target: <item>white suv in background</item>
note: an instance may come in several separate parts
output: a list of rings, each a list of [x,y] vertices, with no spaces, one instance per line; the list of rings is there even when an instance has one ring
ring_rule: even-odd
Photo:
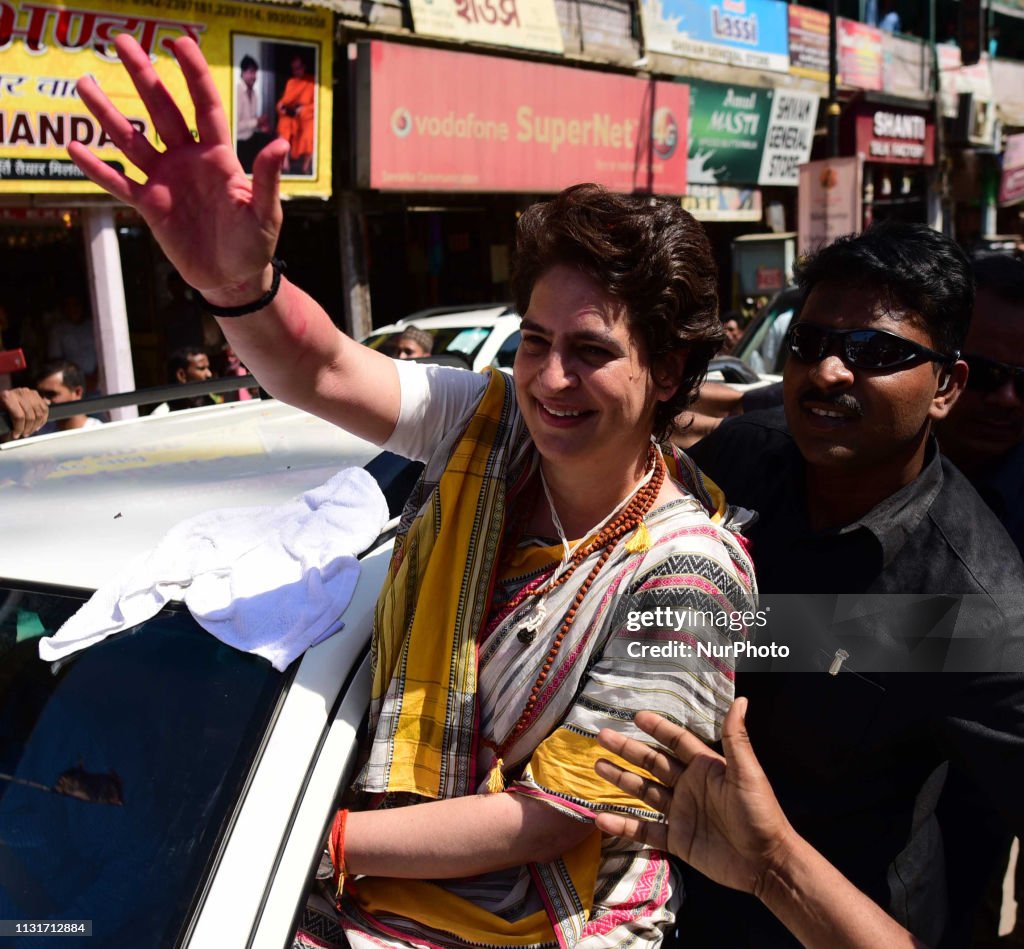
[[[436,307],[418,311],[392,324],[378,328],[362,340],[365,345],[386,351],[390,342],[411,326],[431,332],[434,337],[433,356],[453,356],[475,371],[480,371],[489,366],[511,370],[520,337],[519,327],[520,318],[511,304],[478,305],[474,304],[463,307]]]

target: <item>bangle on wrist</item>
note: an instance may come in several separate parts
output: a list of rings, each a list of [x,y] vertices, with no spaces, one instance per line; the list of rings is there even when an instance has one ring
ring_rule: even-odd
[[[328,850],[334,870],[333,885],[336,906],[340,911],[346,874],[344,850],[346,822],[349,812],[346,808],[336,813],[328,839]]]
[[[250,303],[231,307],[222,307],[211,303],[207,300],[197,291],[198,300],[203,309],[215,316],[233,318],[250,314],[263,309],[273,301],[279,291],[282,273],[286,268],[285,262],[275,257],[270,260],[273,272],[272,282],[269,290],[256,300]]]

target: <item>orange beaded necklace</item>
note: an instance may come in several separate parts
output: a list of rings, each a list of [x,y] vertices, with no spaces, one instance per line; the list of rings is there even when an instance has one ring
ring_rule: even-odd
[[[535,588],[525,588],[515,595],[505,608],[509,616],[529,597],[540,597],[567,582],[582,562],[600,549],[602,553],[576,594],[553,641],[521,714],[504,741],[498,743],[492,739],[484,738],[481,743],[493,752],[494,757],[488,780],[488,792],[499,792],[504,789],[503,758],[533,722],[542,688],[565,638],[589,589],[621,539],[635,530],[635,534],[626,547],[639,550],[649,547],[649,539],[643,519],[653,506],[663,484],[666,471],[660,449],[652,442],[648,455],[648,468],[651,474],[635,491],[620,512],[604,525],[590,543],[580,543],[547,583]],[[525,643],[532,642],[543,619],[543,611],[538,619],[531,617],[519,631],[518,638]],[[556,526],[561,529],[552,504],[552,513]]]

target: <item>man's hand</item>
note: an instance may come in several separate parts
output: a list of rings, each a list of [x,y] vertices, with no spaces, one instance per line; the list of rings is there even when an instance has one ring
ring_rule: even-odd
[[[634,719],[637,726],[671,751],[674,757],[606,728],[597,737],[603,747],[657,777],[658,784],[603,759],[595,766],[599,775],[667,816],[666,824],[602,813],[597,818],[598,828],[611,835],[625,836],[676,855],[713,880],[728,887],[759,895],[767,874],[785,860],[793,832],[754,753],[745,728],[746,699],[739,698],[730,709],[723,724],[724,757],[718,755],[693,734],[652,712],[639,712]]]
[[[148,56],[131,36],[122,33],[114,40],[118,52],[166,148],[161,153],[120,113],[90,77],[81,78],[76,87],[81,98],[117,147],[148,179],[141,185],[102,161],[80,143],[69,143],[68,154],[89,178],[142,215],[165,253],[186,281],[214,303],[227,306],[252,300],[269,287],[271,275],[268,265],[278,239],[282,218],[278,189],[282,163],[288,152],[287,142],[277,139],[261,151],[254,161],[252,182],[247,178],[234,151],[226,115],[208,67],[196,43],[188,37],[177,40],[173,48],[185,78],[195,110],[198,141],[194,139],[182,113],[159,78]]]
[[[0,410],[6,413],[9,419],[11,432],[0,440],[17,439],[30,436],[40,429],[46,422],[48,417],[48,403],[35,390],[27,388],[16,388],[14,389],[0,390]]]

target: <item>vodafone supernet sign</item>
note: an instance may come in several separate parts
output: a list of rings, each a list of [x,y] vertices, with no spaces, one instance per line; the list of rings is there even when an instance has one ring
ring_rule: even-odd
[[[360,167],[361,184],[381,189],[419,187],[428,190],[556,191],[576,181],[593,180],[619,190],[685,193],[686,144],[689,92],[687,86],[509,59],[371,41],[360,53],[370,59],[369,103],[360,107],[369,109],[369,159]]]
[[[506,142],[514,135],[518,142],[543,144],[554,154],[564,145],[574,146],[635,149],[639,122],[631,119],[617,121],[611,114],[595,112],[590,118],[537,114],[530,105],[522,105],[516,110],[514,127],[509,122],[482,118],[471,112],[460,117],[453,110],[444,115],[413,115],[403,108],[396,110],[391,129],[402,138],[412,134],[436,138],[465,139]]]

